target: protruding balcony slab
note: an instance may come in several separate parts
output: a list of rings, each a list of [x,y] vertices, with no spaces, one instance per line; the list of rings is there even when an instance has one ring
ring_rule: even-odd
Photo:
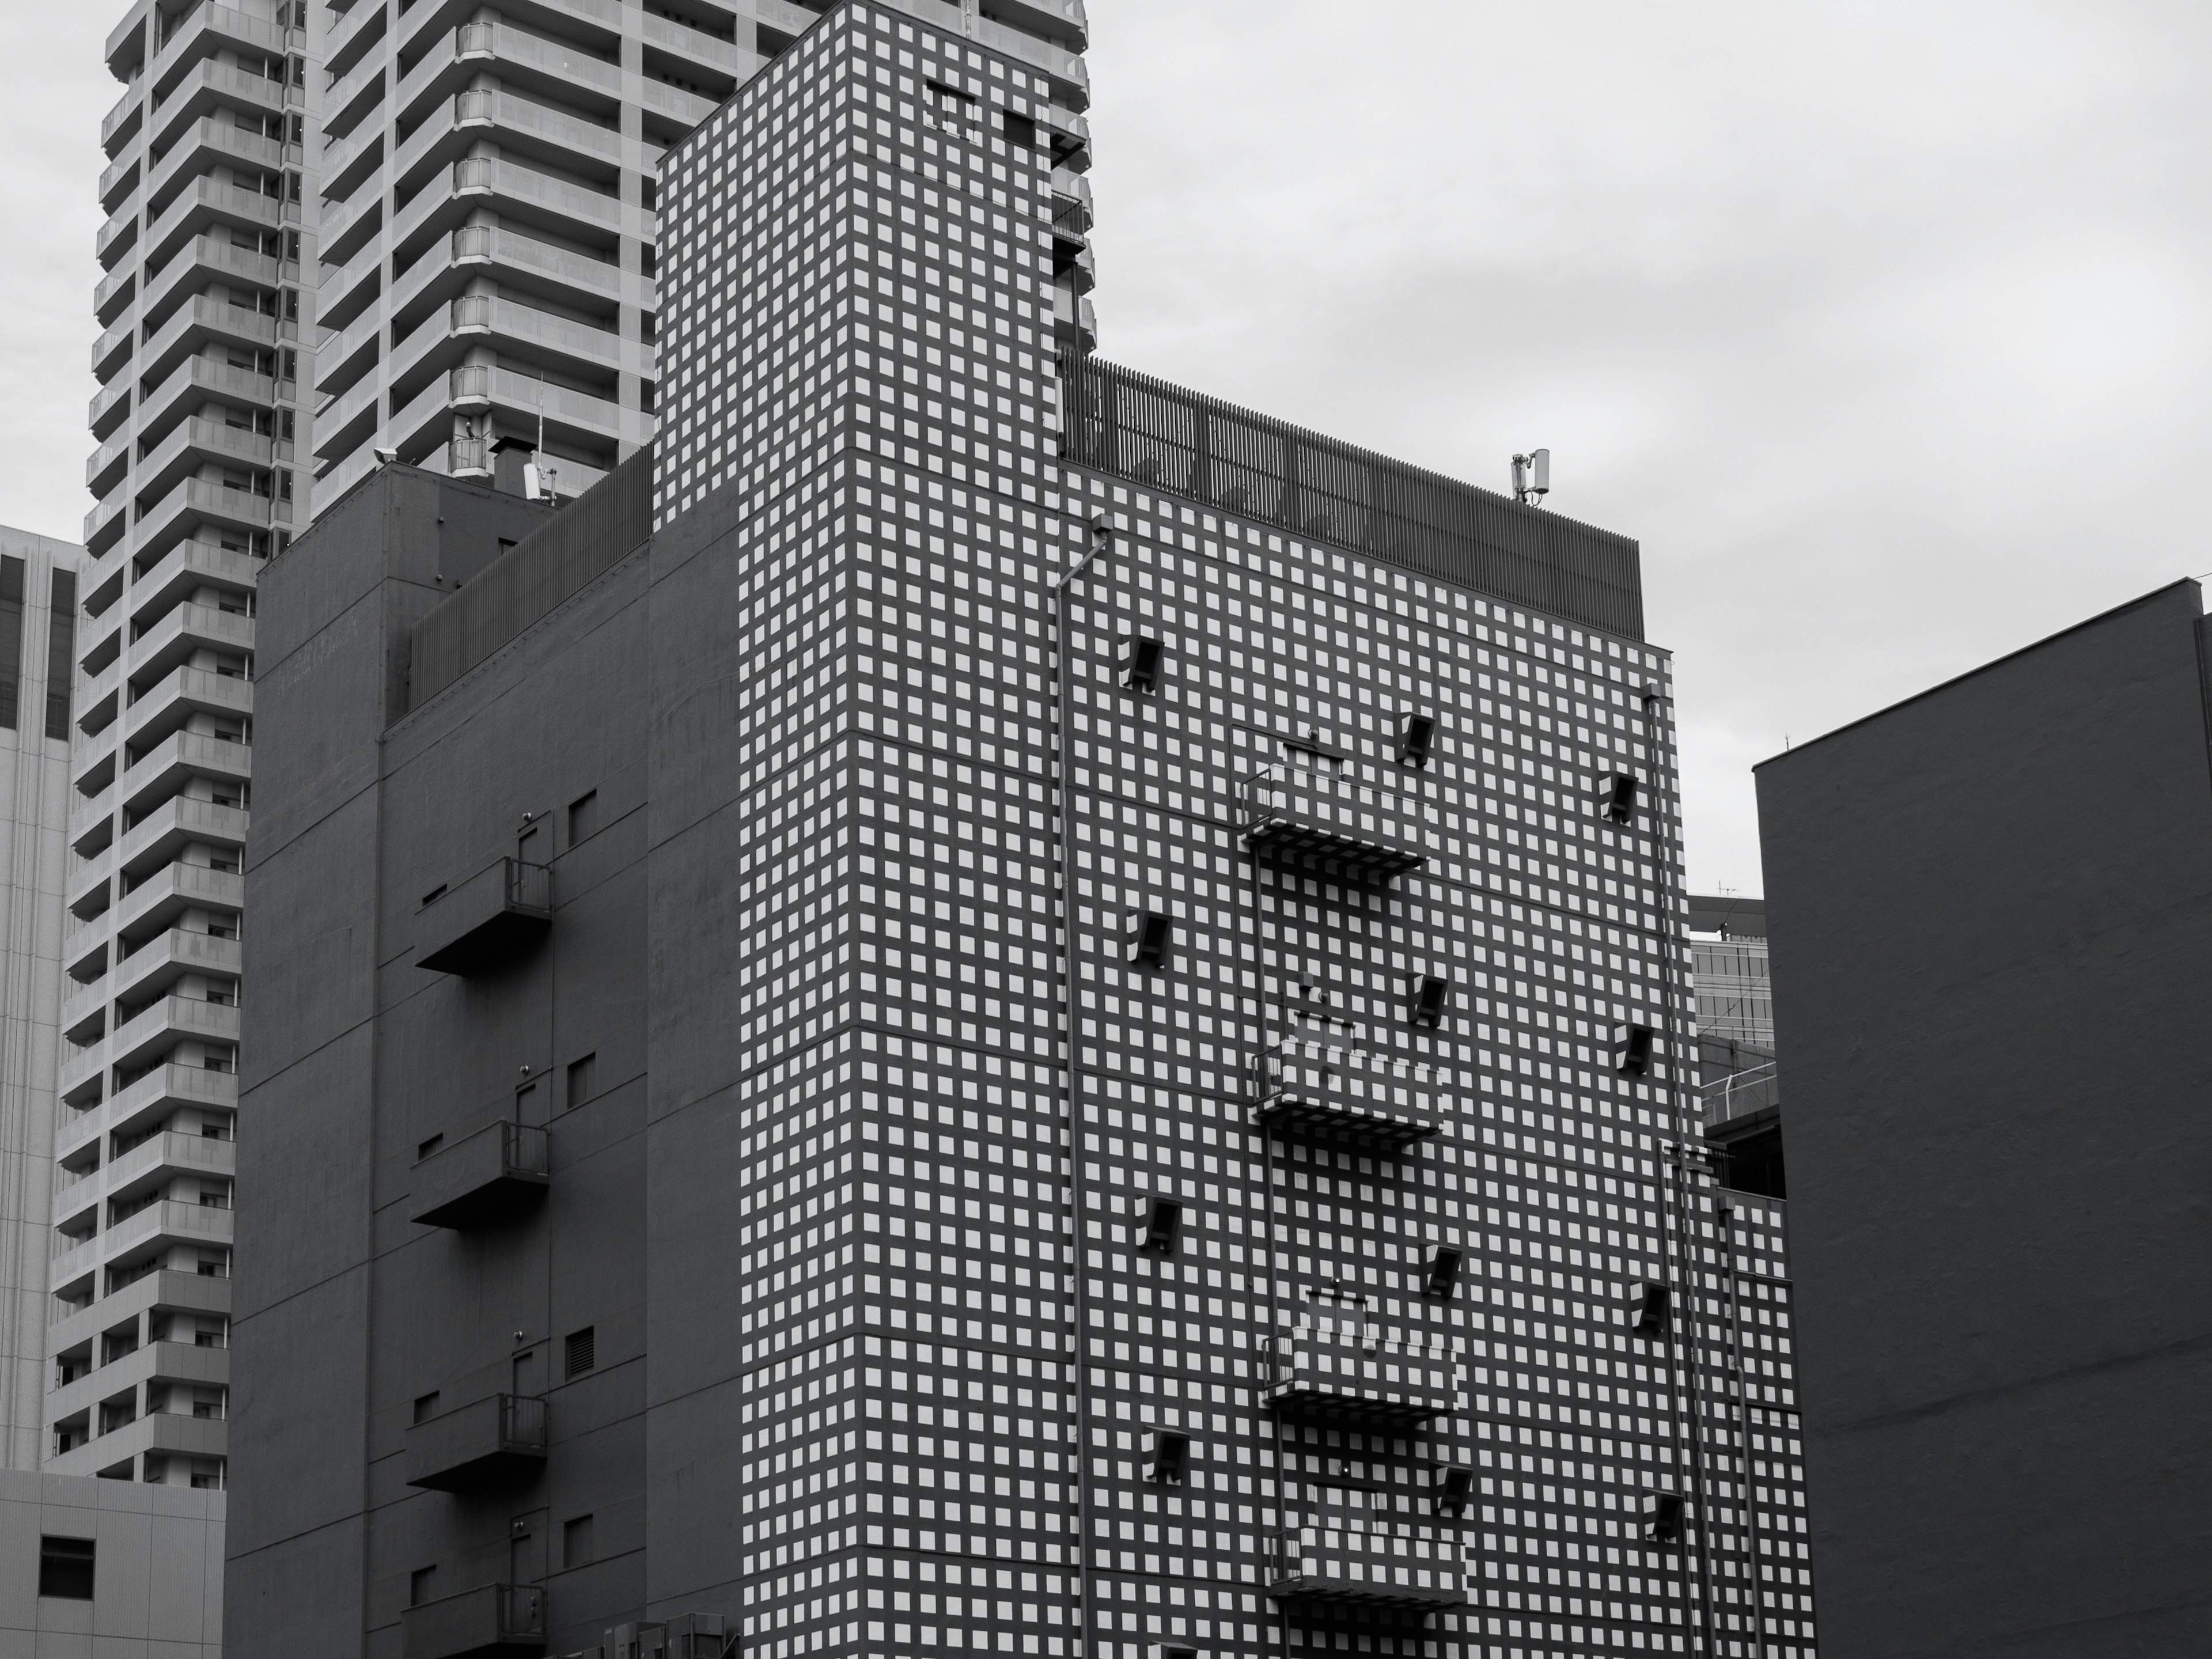
[[[1468,1601],[1462,1542],[1454,1534],[1347,1530],[1311,1527],[1288,1531],[1273,1541],[1267,1594],[1302,1613],[1342,1614],[1372,1611],[1424,1613],[1463,1606]]]
[[[546,1402],[542,1396],[490,1395],[410,1426],[406,1443],[406,1483],[412,1486],[449,1492],[473,1491],[511,1483],[540,1470],[546,1456]]]
[[[545,1591],[539,1587],[491,1584],[403,1610],[403,1659],[488,1659],[544,1654],[546,1646]]]
[[[1262,1358],[1261,1401],[1285,1420],[1401,1431],[1413,1430],[1458,1411],[1461,1368],[1455,1350],[1380,1340],[1370,1341],[1322,1329],[1270,1339]]]
[[[419,1224],[460,1230],[495,1224],[541,1199],[549,1183],[547,1135],[544,1128],[507,1121],[495,1121],[456,1142],[436,1148],[415,1165],[411,1219]]]
[[[1255,860],[1358,883],[1380,883],[1424,867],[1428,858],[1419,839],[1418,803],[1389,793],[1301,774],[1287,777],[1267,775],[1246,785],[1243,842]]]
[[[1389,1064],[1362,1064],[1363,1056],[1340,1045],[1309,1038],[1291,1038],[1254,1059],[1250,1079],[1257,1099],[1250,1112],[1252,1123],[1278,1138],[1343,1146],[1382,1157],[1401,1158],[1409,1147],[1439,1133],[1437,1123],[1389,1111],[1400,1094],[1416,1099],[1426,1093],[1419,1079]]]
[[[483,975],[506,966],[536,945],[550,924],[550,873],[546,867],[505,857],[425,904],[417,917],[417,965],[427,969],[463,975]]]

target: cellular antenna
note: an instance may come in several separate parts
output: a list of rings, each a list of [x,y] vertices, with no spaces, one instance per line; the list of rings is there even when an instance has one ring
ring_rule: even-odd
[[[1549,452],[1547,448],[1539,448],[1524,454],[1516,453],[1512,459],[1512,493],[1516,501],[1523,504],[1541,505],[1541,498],[1549,493]]]

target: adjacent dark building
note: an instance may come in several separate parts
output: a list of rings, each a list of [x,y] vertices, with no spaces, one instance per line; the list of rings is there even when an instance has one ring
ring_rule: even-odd
[[[264,576],[242,1109],[229,1643],[235,1659],[315,1655],[1030,1653],[1073,1659],[1309,1653],[1809,1656],[1808,1570],[1771,1293],[1717,1271],[1723,1245],[1777,1279],[1779,1226],[1718,1234],[1696,1135],[1668,659],[1644,641],[1634,543],[1095,362],[1060,324],[1081,217],[1061,208],[1048,81],[953,18],[834,5],[665,162],[656,441],[555,519],[490,487],[387,465],[335,505]]]
[[[2212,1060],[2195,1036],[2212,988],[2212,793],[2204,629],[2197,586],[2182,581],[1768,762],[1758,772],[1777,1025],[1790,1079],[1789,1183],[1809,1484],[1830,1656],[2179,1655],[2212,1652],[2212,1227],[2207,1227]]]

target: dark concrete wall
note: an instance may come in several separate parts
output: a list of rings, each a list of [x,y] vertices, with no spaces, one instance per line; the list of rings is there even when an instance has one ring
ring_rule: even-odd
[[[2195,584],[2183,582],[1765,764],[1758,774],[1779,1049],[1790,1056],[1791,1232],[1823,1659],[1893,1659],[1905,1655],[2104,1656],[2212,1653],[2212,1048],[2201,1037],[2212,995],[2212,799]]]
[[[247,867],[251,996],[244,1023],[228,1650],[235,1656],[396,1654],[411,1571],[436,1563],[443,1593],[509,1577],[512,1522],[525,1519],[560,1572],[562,1519],[593,1514],[594,1561],[556,1581],[580,1614],[573,1650],[604,1627],[597,1615],[641,1601],[641,1260],[643,718],[640,561],[617,568],[471,683],[465,709],[448,699],[403,720],[408,638],[422,616],[544,520],[543,509],[480,487],[390,468],[269,568],[262,589],[256,826]],[[435,1389],[450,1402],[510,1388],[517,1354],[532,1354],[552,1398],[556,1477],[465,1499],[406,1487],[401,1465],[413,1401]],[[406,1218],[417,1146],[513,1114],[525,1064],[553,1125],[554,1180],[545,1205],[515,1224],[474,1235],[419,1227]],[[411,960],[421,896],[513,851],[523,813],[534,813],[554,874],[556,923],[545,945],[507,971],[467,980],[422,971]],[[598,1363],[573,1382],[562,1377],[562,1338],[593,1326]],[[568,1099],[567,1063],[592,1053],[591,1097]],[[590,791],[595,802],[574,833],[568,806]]]

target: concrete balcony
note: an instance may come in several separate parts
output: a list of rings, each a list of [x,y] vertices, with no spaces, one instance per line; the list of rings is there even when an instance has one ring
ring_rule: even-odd
[[[137,146],[127,148],[102,171],[98,185],[98,197],[102,213],[112,215],[122,206],[125,196],[134,190],[141,176],[143,157]]]
[[[95,289],[94,308],[96,319],[102,326],[115,323],[137,291],[138,266],[132,261],[104,276]]]
[[[220,1462],[227,1459],[228,1425],[222,1420],[159,1413],[140,1417],[67,1453],[47,1460],[43,1467],[47,1474],[90,1475],[125,1462],[136,1462],[148,1454]]]
[[[249,115],[281,115],[285,106],[285,86],[282,82],[210,58],[202,58],[178,77],[167,97],[156,97],[148,138],[156,150],[167,150],[194,121],[217,111],[242,111]]]
[[[326,331],[317,347],[315,356],[315,385],[319,410],[327,406],[327,400],[342,396],[376,367],[380,359],[383,334],[382,319],[373,310],[355,319],[343,331]]]
[[[647,77],[635,77],[630,82],[635,100],[644,109],[659,112],[678,125],[687,129],[696,125],[718,106],[717,100],[686,88]]]
[[[136,377],[121,377],[101,389],[90,401],[88,412],[88,425],[95,439],[105,441],[115,434],[131,408],[137,381]]]
[[[204,540],[189,540],[169,550],[157,560],[137,562],[129,595],[129,618],[136,629],[148,629],[176,605],[186,601],[202,587],[212,587],[241,595],[252,592],[266,561],[248,554],[234,551]],[[218,448],[210,441],[204,453],[263,465],[269,464],[269,439],[253,438],[262,447],[260,454]],[[150,689],[134,698],[133,742],[143,743],[143,723],[152,711],[143,707],[152,695]],[[239,429],[221,426],[219,434],[236,434]],[[225,696],[224,709],[235,706],[235,698]]]
[[[202,932],[171,929],[118,959],[106,980],[109,995],[134,1006],[167,991],[186,975],[214,975],[235,981],[242,970],[239,940],[218,938]]]
[[[326,330],[342,330],[367,314],[385,287],[385,251],[380,243],[372,243],[343,265],[324,265],[314,294],[314,312]]]
[[[1035,117],[1051,149],[1054,170],[1078,174],[1086,173],[1092,164],[1090,129],[1085,116],[1053,105],[1033,110]]]
[[[257,310],[234,303],[227,297],[201,294],[173,311],[147,342],[142,356],[141,377],[158,384],[167,380],[189,356],[208,355],[210,347],[235,347],[252,354],[272,351],[280,341],[276,319]]]
[[[238,229],[257,237],[282,228],[286,222],[285,203],[277,198],[203,174],[180,191],[148,229],[146,258],[149,264],[164,264],[187,240],[210,231],[219,236]]]
[[[168,996],[142,1010],[115,1027],[106,1041],[108,1064],[125,1072],[135,1071],[155,1060],[181,1042],[196,1042],[234,1048],[238,1038],[239,1011],[235,1005],[212,1003],[195,998]]]
[[[112,270],[125,253],[137,245],[140,222],[139,204],[134,201],[125,204],[104,222],[95,235],[95,256],[103,269]]]
[[[147,326],[158,327],[173,309],[217,282],[234,290],[245,286],[261,292],[276,292],[285,270],[277,259],[250,250],[235,247],[226,239],[203,235],[148,278],[147,296],[141,315]]]
[[[282,58],[286,50],[284,32],[274,23],[231,7],[209,3],[194,9],[161,46],[155,55],[151,80],[157,98],[165,98],[195,64],[224,52]]]
[[[327,75],[347,77],[365,56],[374,52],[380,56],[388,41],[386,9],[373,4],[356,4],[346,12],[329,15],[329,32],[325,38],[323,67]]]
[[[1394,1610],[1418,1613],[1456,1607],[1468,1601],[1468,1572],[1462,1540],[1456,1533],[1402,1526],[1363,1530],[1306,1527],[1288,1530],[1271,1540],[1265,1576],[1267,1596],[1306,1613]]]
[[[1002,21],[1028,33],[1038,35],[1069,53],[1080,53],[1088,49],[1088,21],[1085,0],[994,0],[994,9]]]
[[[343,137],[355,132],[367,117],[381,105],[386,88],[389,64],[388,53],[370,52],[359,58],[324,93],[323,123],[325,132],[331,137]]]
[[[475,76],[489,74],[505,88],[606,116],[617,114],[621,105],[624,77],[618,64],[593,55],[573,43],[550,39],[497,21],[471,21],[460,23],[428,49],[400,81],[396,100],[397,120],[403,127],[422,118],[432,103],[465,90]]]
[[[167,866],[122,898],[101,921],[100,927],[125,943],[133,943],[167,930],[189,909],[201,909],[234,915],[243,908],[243,876],[196,865],[177,864]]]
[[[404,1610],[400,1659],[490,1659],[491,1656],[532,1656],[544,1653],[546,1630],[546,1592],[540,1587],[491,1584]]]
[[[1274,768],[1256,776],[1241,787],[1243,846],[1255,860],[1361,884],[1382,883],[1425,866],[1427,838],[1421,802],[1416,798],[1354,785],[1286,768]]]
[[[270,497],[205,479],[185,478],[139,513],[137,520],[137,546],[157,554],[207,526],[248,534],[267,531],[273,520]]]
[[[175,425],[192,416],[210,397],[256,408],[273,408],[278,383],[271,378],[202,355],[186,359],[145,398],[138,426],[142,443],[157,445]]]
[[[128,86],[101,120],[100,143],[104,153],[113,156],[120,146],[135,137],[142,130],[147,100],[143,81]]]
[[[148,1343],[95,1369],[71,1382],[49,1390],[46,1403],[46,1421],[53,1422],[89,1409],[127,1389],[138,1390],[138,1399],[145,1399],[144,1389],[149,1383],[226,1387],[229,1380],[229,1357],[228,1349],[168,1342]]]
[[[1462,1370],[1456,1349],[1371,1340],[1325,1329],[1262,1339],[1257,1392],[1261,1403],[1284,1420],[1375,1429],[1396,1434],[1418,1430],[1437,1418],[1455,1415],[1461,1408]]]
[[[234,109],[264,117],[284,112],[286,89],[283,83],[222,62],[203,58],[190,66],[164,100],[156,102],[149,128],[151,145],[165,151],[179,140],[189,123],[220,110]]]
[[[474,89],[454,94],[448,104],[433,112],[397,149],[393,171],[395,189],[402,193],[418,188],[437,170],[460,158],[481,138],[496,143],[501,155],[516,160],[540,160],[559,171],[603,184],[612,184],[626,159],[625,143],[618,129],[601,125],[505,90]]]
[[[250,651],[254,639],[252,617],[243,614],[195,602],[177,605],[132,642],[128,656],[131,680],[152,687],[152,678],[183,664],[195,652],[204,648],[238,655]]]
[[[315,453],[320,458],[345,453],[366,441],[377,428],[380,414],[386,405],[381,380],[372,377],[362,379],[340,396],[316,409],[314,425]]]
[[[475,211],[490,210],[501,225],[550,234],[563,240],[612,251],[623,232],[648,240],[653,216],[624,206],[617,196],[551,178],[521,163],[503,158],[462,157],[452,164],[447,176],[430,179],[396,216],[391,241],[397,264],[404,265],[422,256],[430,243],[451,234]]]
[[[536,948],[551,923],[549,869],[504,857],[454,886],[436,895],[418,911],[416,922],[416,963],[424,969],[467,977],[499,971]]]
[[[176,793],[192,778],[210,778],[223,783],[243,787],[252,776],[252,749],[246,743],[202,733],[179,731],[164,738],[131,767],[121,782],[121,800],[127,813],[142,814],[157,802]]]
[[[208,1070],[202,1066],[172,1064],[159,1066],[115,1093],[96,1113],[103,1133],[127,1135],[142,1133],[169,1118],[179,1109],[191,1108],[235,1113],[238,1097],[236,1073]]]
[[[100,1173],[104,1199],[129,1203],[182,1176],[234,1180],[236,1170],[236,1142],[191,1133],[167,1131],[151,1137],[115,1159]]]
[[[363,248],[384,223],[384,193],[374,188],[359,191],[352,200],[343,203],[325,201],[319,224],[319,249],[322,258],[341,264]]]
[[[92,798],[75,804],[66,823],[67,844],[82,857],[90,857],[112,843],[116,791],[112,785]]]
[[[323,153],[319,183],[325,200],[344,201],[374,175],[384,154],[385,129],[380,122],[356,127],[347,138],[332,143]]]
[[[156,499],[210,465],[264,471],[273,464],[273,441],[246,428],[231,425],[225,421],[197,415],[177,426],[139,461],[134,488],[140,500]],[[143,618],[147,597],[134,579],[131,598],[134,614]],[[143,570],[148,550],[142,545],[133,563]]]
[[[284,166],[284,145],[278,140],[240,128],[229,115],[204,116],[193,124],[154,166],[147,194],[149,213],[157,216],[169,207],[178,191],[215,165],[241,166],[261,171],[277,171]]]
[[[549,32],[575,39],[603,54],[617,50],[624,25],[624,7],[617,0],[533,0],[532,11],[545,17]],[[400,21],[400,51],[410,59],[423,51],[436,37],[474,19],[483,9],[477,0],[418,0]]]
[[[653,372],[653,347],[640,342],[626,342],[611,328],[600,328],[560,317],[501,296],[463,295],[451,302],[445,328],[428,322],[400,343],[394,354],[391,377],[393,401],[403,405],[455,368],[471,348],[490,345],[503,362],[524,360],[570,376],[613,377],[624,371],[650,377]]]
[[[491,276],[502,294],[526,298],[535,296],[593,313],[611,316],[618,304],[655,309],[658,294],[650,280],[622,270],[617,264],[550,245],[524,233],[499,227],[468,226],[454,230],[446,258],[429,252],[396,281],[391,309],[396,334],[404,337],[435,311],[459,295],[473,276]]]
[[[640,444],[652,435],[652,417],[640,411],[625,410],[611,400],[574,391],[501,367],[469,366],[451,372],[448,391],[452,408],[476,412],[494,411],[508,420],[535,423],[542,416],[545,434],[584,448],[613,449],[617,443]]]
[[[406,1441],[405,1481],[410,1486],[447,1492],[467,1492],[511,1485],[535,1475],[544,1467],[547,1443],[547,1403],[542,1397],[493,1395],[409,1426]]]
[[[88,554],[98,559],[118,543],[128,524],[129,492],[120,489],[88,511],[82,524],[81,539]]]
[[[436,1149],[415,1164],[409,1218],[417,1224],[459,1230],[495,1224],[541,1201],[549,1183],[548,1137],[544,1128],[501,1120]]]
[[[128,1217],[94,1237],[59,1251],[49,1268],[49,1285],[54,1295],[68,1297],[96,1285],[102,1269],[131,1267],[178,1246],[228,1249],[233,1238],[231,1210],[161,1200]]]
[[[1433,1080],[1427,1073],[1384,1056],[1371,1055],[1343,1043],[1311,1037],[1292,1037],[1254,1057],[1249,1074],[1255,1101],[1250,1115],[1252,1124],[1278,1139],[1340,1146],[1381,1157],[1401,1158],[1414,1144],[1437,1134]]]
[[[58,1352],[90,1340],[122,1322],[155,1309],[190,1313],[228,1316],[233,1306],[229,1279],[166,1269],[149,1274],[97,1301],[82,1311],[56,1317],[46,1327],[47,1352]]]
[[[90,353],[90,368],[96,380],[105,384],[131,362],[137,339],[137,319],[127,314],[112,327],[106,330],[94,342]]]
[[[116,850],[115,866],[121,872],[138,877],[170,861],[186,846],[196,842],[243,854],[250,815],[242,808],[219,805],[213,802],[179,798],[165,804],[123,835]]]
[[[687,61],[739,81],[749,78],[757,67],[757,56],[751,51],[692,27],[681,21],[647,12],[637,19],[642,41],[647,46],[672,53]]]
[[[138,439],[125,428],[112,437],[84,459],[84,486],[95,495],[105,495],[123,483],[131,470],[131,451]]]

